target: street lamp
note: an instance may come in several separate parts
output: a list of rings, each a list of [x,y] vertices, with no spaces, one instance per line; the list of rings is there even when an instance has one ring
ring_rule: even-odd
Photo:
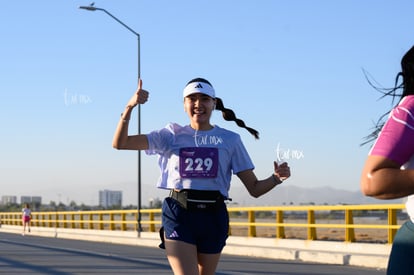
[[[140,70],[140,35],[120,20],[104,9],[100,8],[94,7],[94,2],[88,6],[81,6],[78,8],[90,11],[102,11],[111,17],[135,35],[136,35],[138,44],[137,48],[138,52],[137,59],[138,66],[137,70],[138,78],[138,84],[139,82],[141,73]],[[140,237],[140,232],[142,231],[141,222],[141,151],[138,151],[138,187],[137,212],[138,210],[137,217],[137,227],[138,237]],[[141,134],[141,130],[140,115],[141,112],[139,103],[137,107],[138,119],[138,135]]]

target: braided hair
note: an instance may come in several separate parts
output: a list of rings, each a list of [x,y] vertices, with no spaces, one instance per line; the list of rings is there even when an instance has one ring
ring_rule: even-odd
[[[225,107],[221,98],[216,97],[216,110],[218,110],[222,112],[222,114],[223,118],[227,121],[235,121],[236,124],[240,127],[244,128],[257,139],[259,139],[259,132],[256,130],[247,126],[246,125],[243,120],[237,118],[233,110],[229,109]],[[206,83],[212,86],[210,82],[207,80],[203,78],[194,78],[187,83],[187,85],[194,82],[199,82]]]

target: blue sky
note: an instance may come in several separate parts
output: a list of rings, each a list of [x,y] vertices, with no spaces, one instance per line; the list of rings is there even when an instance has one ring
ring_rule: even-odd
[[[183,109],[181,94],[186,81],[199,76],[209,79],[226,106],[232,108],[241,119],[260,132],[260,140],[256,140],[246,131],[222,119],[220,113],[213,114],[213,123],[240,133],[256,167],[255,172],[260,179],[271,174],[277,150],[287,156],[292,169],[292,177],[285,184],[307,187],[329,186],[347,190],[359,190],[360,170],[370,147],[359,147],[377,118],[392,106],[388,99],[378,101],[379,95],[365,80],[363,68],[384,87],[391,87],[400,68],[401,57],[414,43],[412,31],[413,1],[333,1],[219,0],[201,1],[108,1],[95,1],[95,6],[105,9],[141,35],[141,74],[144,88],[150,91],[150,101],[141,107],[141,133],[164,127],[170,120],[185,125],[189,121]],[[1,166],[1,195],[42,195],[44,202],[55,201],[97,204],[99,189],[123,190],[125,204],[136,204],[137,184],[137,153],[132,151],[118,151],[111,148],[112,137],[121,112],[137,85],[137,37],[102,11],[92,12],[78,9],[82,5],[89,5],[88,1],[3,1],[0,13],[0,72]],[[155,182],[159,175],[156,157],[142,154],[143,200],[166,193],[157,193]],[[133,116],[131,133],[137,133],[137,112]],[[278,196],[276,189],[267,196]],[[237,186],[241,183],[235,178],[232,185]]]

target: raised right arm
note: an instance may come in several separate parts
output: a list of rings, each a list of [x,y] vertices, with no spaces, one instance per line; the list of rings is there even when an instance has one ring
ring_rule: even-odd
[[[124,111],[121,115],[120,121],[118,123],[113,139],[112,144],[113,148],[120,150],[144,150],[148,149],[148,140],[146,135],[128,135],[129,122],[133,108],[139,104],[144,104],[148,99],[149,93],[142,89],[142,80],[139,80],[138,89],[131,98],[128,103]]]

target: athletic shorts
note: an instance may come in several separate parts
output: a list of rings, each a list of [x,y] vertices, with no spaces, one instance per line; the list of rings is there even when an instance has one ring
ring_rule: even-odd
[[[23,219],[24,222],[29,222],[31,220],[30,216],[24,216]]]
[[[224,247],[228,236],[229,226],[229,218],[226,206],[224,201],[219,209],[213,211],[205,210],[186,210],[175,200],[170,197],[164,199],[162,207],[162,223],[166,239],[181,241],[195,245],[199,253],[213,254],[220,253]]]

